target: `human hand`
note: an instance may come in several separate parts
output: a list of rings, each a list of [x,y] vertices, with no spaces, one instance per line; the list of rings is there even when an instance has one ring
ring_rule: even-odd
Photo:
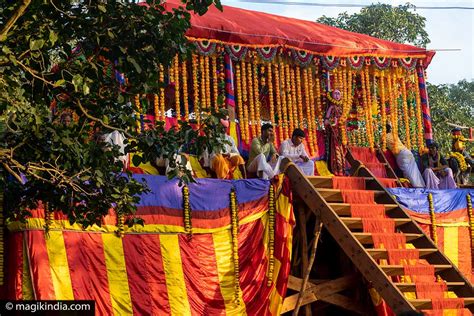
[[[276,163],[278,158],[278,156],[279,155],[276,154],[272,155],[271,159],[271,163]]]
[[[304,162],[308,162],[309,160],[310,159],[306,156],[302,155],[300,155],[300,157]]]

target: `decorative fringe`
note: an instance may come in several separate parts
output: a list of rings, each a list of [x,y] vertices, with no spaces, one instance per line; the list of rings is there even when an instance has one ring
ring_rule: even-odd
[[[404,265],[404,275],[410,276],[413,282],[435,282],[434,269],[434,267],[423,260],[416,260],[418,261],[414,264],[410,265]]]
[[[189,197],[189,189],[185,184],[182,189],[183,199],[184,222],[184,226],[186,234],[188,234],[190,238],[191,236],[192,238],[192,222],[191,218],[192,214],[190,206]]]
[[[389,218],[362,218],[363,232],[368,233],[394,233],[395,229],[395,223],[393,219]]]
[[[350,189],[365,190],[366,188],[365,178],[354,177],[334,177],[332,178],[333,188],[336,189]]]
[[[419,259],[419,250],[417,249],[387,249],[388,257],[389,264],[394,265],[396,265],[401,264],[402,260],[415,260]]]
[[[374,191],[356,190],[341,190],[341,193],[344,203],[353,204],[375,204],[374,195]]]
[[[469,217],[469,224],[471,239],[471,252],[474,256],[474,218],[472,206],[472,202],[470,194],[469,193],[466,195],[467,205],[467,209]]]
[[[234,298],[236,303],[240,305],[240,275],[239,264],[238,243],[239,221],[237,203],[236,195],[234,187],[232,188],[230,194],[230,200],[231,222],[231,230],[233,251],[232,251],[234,267],[234,288],[235,292],[234,293],[235,297]]]
[[[406,236],[402,233],[374,233],[373,232],[372,237],[374,244],[374,248],[397,249],[401,249],[405,248],[406,244]]]
[[[416,292],[417,298],[420,299],[443,299],[444,295],[447,290],[447,286],[445,282],[415,282]]]
[[[385,209],[384,205],[370,204],[351,204],[350,207],[351,216],[354,217],[359,218],[386,218]]]
[[[456,309],[463,309],[464,307],[464,299],[462,298],[452,298],[436,299],[432,298],[432,309],[435,310]]]
[[[273,186],[274,185],[270,185],[269,194],[269,243],[268,247],[269,251],[269,256],[268,277],[267,286],[271,286],[273,281],[274,265],[274,249],[275,227],[275,190]]]
[[[428,196],[429,208],[431,223],[430,231],[433,242],[434,240],[435,245],[438,245],[437,238],[437,234],[436,227],[437,229],[436,220],[434,209],[434,207],[433,198],[431,193],[429,193]]]

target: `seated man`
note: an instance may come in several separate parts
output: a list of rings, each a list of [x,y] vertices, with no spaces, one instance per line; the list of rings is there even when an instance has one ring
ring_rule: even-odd
[[[397,163],[399,167],[402,171],[405,178],[409,179],[412,186],[416,188],[421,188],[425,187],[425,183],[420,172],[418,168],[414,157],[411,151],[406,148],[397,135],[392,132],[392,128],[390,124],[387,124],[386,127],[387,134],[386,138],[387,142],[387,148],[394,154]]]
[[[270,179],[279,173],[280,163],[283,157],[279,157],[273,144],[274,138],[273,126],[267,123],[261,126],[261,137],[255,137],[252,141],[247,168],[247,172],[256,172],[258,177],[265,179]]]
[[[460,184],[468,184],[471,171],[474,167],[474,161],[468,152],[465,148],[465,141],[470,141],[463,136],[460,128],[455,128],[451,131],[452,133],[452,151],[450,155],[449,164],[453,172],[454,177],[456,181]]]
[[[438,152],[438,143],[433,143],[428,145],[429,153],[425,154],[421,157],[422,163],[423,173],[423,177],[425,181],[427,189],[453,189],[457,187],[454,179],[452,170],[448,167],[448,163],[444,157]]]
[[[312,176],[314,175],[314,162],[309,159],[308,155],[305,150],[303,142],[305,138],[305,134],[303,130],[298,128],[293,131],[291,139],[287,139],[281,144],[279,152],[281,156],[288,158],[294,162],[302,171],[305,175]]]
[[[232,137],[226,134],[222,134],[221,141],[224,146],[220,153],[211,153],[210,158],[210,167],[216,174],[218,179],[232,179],[234,171],[238,167],[244,166],[246,161],[241,157],[234,140]],[[226,129],[229,125],[229,121],[225,120],[221,120],[221,122]],[[243,171],[246,170],[242,167]]]

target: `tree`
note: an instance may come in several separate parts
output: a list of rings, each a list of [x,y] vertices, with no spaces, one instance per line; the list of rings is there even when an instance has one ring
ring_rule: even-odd
[[[417,46],[424,47],[430,42],[427,32],[425,30],[425,18],[418,14],[408,11],[415,7],[409,3],[395,7],[385,4],[378,3],[362,8],[360,12],[350,15],[347,12],[341,13],[335,18],[324,16],[317,19],[317,22],[333,26],[354,32],[365,34],[387,40],[401,43],[412,44]]]
[[[444,153],[449,153],[451,150],[451,130],[453,127],[445,123],[457,124],[461,126],[474,127],[472,117],[474,117],[474,81],[469,82],[465,80],[461,80],[457,84],[447,85],[436,85],[428,84],[428,91],[434,136],[435,141],[439,143]],[[466,129],[463,136],[468,137]],[[473,145],[468,145],[471,149]]]
[[[185,1],[182,7],[168,11],[157,1],[147,1],[147,5],[137,5],[127,1],[78,1],[30,0],[14,1],[0,0],[0,190],[6,190],[5,198],[9,211],[8,217],[24,220],[28,208],[35,207],[40,200],[51,210],[62,210],[70,220],[84,225],[99,224],[111,206],[123,215],[133,215],[140,193],[147,190],[147,186],[122,173],[123,164],[116,158],[120,155],[117,146],[110,147],[92,137],[118,130],[133,141],[128,150],[143,151],[145,157],[172,157],[185,142],[190,143],[200,151],[216,144],[212,133],[199,137],[188,124],[180,130],[165,131],[161,124],[153,131],[138,134],[133,114],[138,110],[131,101],[138,93],[157,93],[160,87],[158,70],[160,63],[166,67],[177,53],[185,56],[191,52],[184,34],[190,26],[190,12],[205,13],[210,5],[220,6],[219,0]],[[216,117],[209,116],[203,128],[208,129],[215,127]],[[72,114],[63,121],[61,115],[65,110]]]

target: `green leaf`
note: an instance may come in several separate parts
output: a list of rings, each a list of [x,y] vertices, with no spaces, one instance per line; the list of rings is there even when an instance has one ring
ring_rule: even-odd
[[[75,88],[76,93],[77,92],[80,86],[81,88],[83,81],[83,77],[81,75],[77,74],[76,73],[73,77],[72,82]]]
[[[88,95],[90,93],[90,89],[88,85],[86,84],[88,83],[84,83],[82,87],[84,95]]]
[[[49,41],[50,41],[52,45],[54,45],[58,39],[58,37],[57,33],[52,30],[51,30],[49,34]]]
[[[45,41],[43,39],[39,39],[37,40],[30,40],[30,50],[34,51],[37,50],[41,49],[44,45]]]
[[[101,4],[99,4],[98,7],[98,9],[104,13],[108,12],[107,11],[105,6]]]
[[[142,71],[142,69],[141,68],[133,57],[127,56],[127,61],[128,61],[133,64],[133,65],[138,73],[140,74]]]
[[[63,86],[64,85],[66,81],[63,79],[59,79],[61,80],[57,80],[54,85],[55,85],[55,87]]]

